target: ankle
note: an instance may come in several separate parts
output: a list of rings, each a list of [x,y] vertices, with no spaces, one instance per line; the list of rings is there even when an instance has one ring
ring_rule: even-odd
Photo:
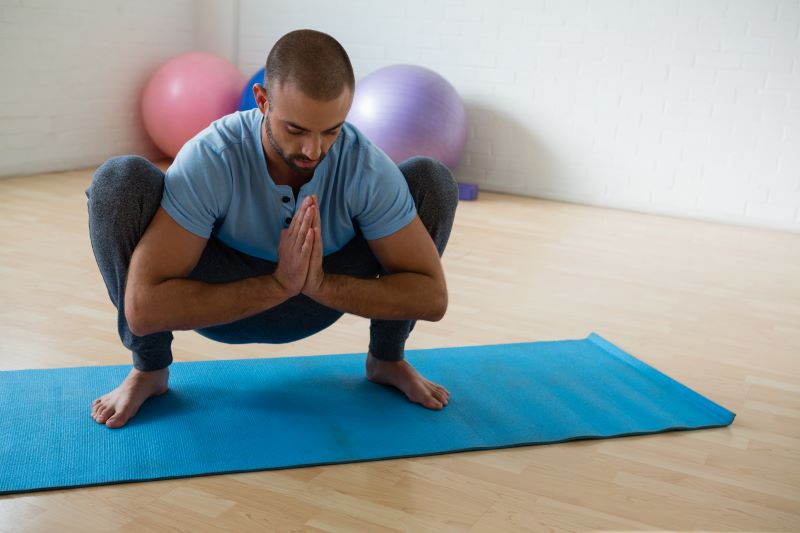
[[[129,374],[129,377],[139,379],[156,379],[168,375],[169,371],[169,367],[164,368],[152,371],[145,371],[137,369],[134,366]]]

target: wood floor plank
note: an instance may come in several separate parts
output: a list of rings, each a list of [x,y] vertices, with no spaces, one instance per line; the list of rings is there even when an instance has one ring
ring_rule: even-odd
[[[62,490],[0,497],[0,531],[254,531],[476,531],[629,530],[800,531],[800,235],[495,194],[482,193],[478,202],[461,202],[444,261],[451,307],[439,323],[419,322],[407,345],[408,349],[578,338],[595,331],[656,368],[737,413],[735,423],[728,428],[277,471],[258,472]],[[116,334],[116,315],[96,266],[88,238],[85,190],[91,181],[91,170],[0,179],[0,370],[131,363]],[[324,333],[287,345],[221,345],[192,332],[175,332],[174,357],[179,361],[367,352],[369,320],[347,315]]]

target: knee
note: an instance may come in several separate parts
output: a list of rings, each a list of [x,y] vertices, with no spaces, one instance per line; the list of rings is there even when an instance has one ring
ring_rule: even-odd
[[[126,182],[128,177],[141,174],[150,170],[153,165],[146,159],[140,156],[134,155],[126,155],[110,158],[97,168],[93,177],[92,186],[100,186],[105,187],[117,185]]]
[[[434,198],[436,202],[448,208],[454,209],[458,202],[458,185],[450,169],[439,161],[428,157],[418,156],[409,159],[400,164],[400,168],[404,175],[415,198]]]
[[[91,184],[86,193],[90,206],[101,207],[116,209],[132,195],[160,193],[163,188],[163,173],[149,161],[141,156],[131,155],[113,157],[103,163],[95,172]]]

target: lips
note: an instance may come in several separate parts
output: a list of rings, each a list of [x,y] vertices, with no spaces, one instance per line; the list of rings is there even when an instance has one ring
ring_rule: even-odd
[[[302,168],[313,168],[318,164],[318,160],[312,161],[309,160],[305,160],[295,159],[294,162],[296,165]]]

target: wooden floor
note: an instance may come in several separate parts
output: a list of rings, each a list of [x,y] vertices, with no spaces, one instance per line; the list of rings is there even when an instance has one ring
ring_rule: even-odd
[[[0,498],[0,531],[240,531],[450,531],[613,530],[800,531],[800,235],[654,216],[484,193],[478,202],[461,203],[444,262],[452,301],[446,318],[438,323],[420,323],[407,347],[414,348],[582,338],[594,331],[653,366],[738,414],[729,428],[396,460],[53,491]],[[92,174],[85,171],[0,180],[0,370],[130,363],[130,356],[118,342],[113,309],[93,259],[88,240],[84,190]],[[225,346],[190,332],[175,334],[176,361],[357,352],[367,349],[368,321],[347,315],[329,331],[295,344],[279,346]]]

